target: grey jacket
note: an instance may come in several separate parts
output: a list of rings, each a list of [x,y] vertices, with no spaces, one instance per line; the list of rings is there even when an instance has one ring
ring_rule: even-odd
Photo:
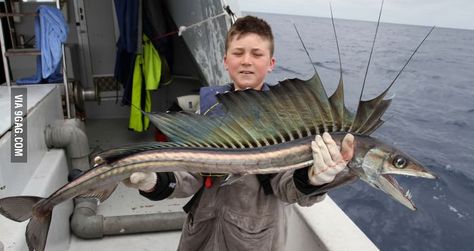
[[[220,186],[222,178],[214,178],[212,188],[203,188],[200,199],[196,201],[191,210],[184,225],[178,250],[283,250],[286,242],[286,234],[287,216],[290,204],[295,203],[304,206],[309,206],[323,199],[324,195],[307,196],[296,188],[293,178],[293,172],[278,173],[270,182],[275,194],[265,195],[262,187],[255,175],[246,176],[229,185]],[[176,181],[176,188],[170,197],[184,197],[199,189],[202,183],[202,176],[185,173],[175,173]]]
[[[273,194],[266,195],[261,184],[255,175],[244,176],[231,184],[221,186],[224,177],[212,177],[213,185],[209,188],[203,188],[203,177],[199,174],[194,174],[185,172],[165,173],[158,173],[159,182],[152,193],[140,193],[153,200],[175,197],[179,198],[191,196],[201,189],[199,196],[194,200],[184,224],[178,250],[283,250],[285,246],[286,236],[287,215],[290,209],[289,204],[296,203],[302,206],[309,206],[323,199],[325,194],[313,194],[318,188],[309,185],[307,177],[307,168],[275,174],[270,181]],[[214,97],[215,91],[226,91],[232,87],[207,87],[201,89],[201,111],[205,111],[216,102]],[[216,109],[217,114],[222,112]]]

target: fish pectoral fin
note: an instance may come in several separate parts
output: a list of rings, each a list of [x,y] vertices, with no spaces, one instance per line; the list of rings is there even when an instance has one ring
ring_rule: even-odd
[[[42,197],[32,196],[15,196],[11,197],[8,197],[0,199],[0,214],[10,219],[18,222],[22,222],[31,218],[32,216],[32,210],[34,205],[43,199]]]
[[[110,196],[115,190],[118,185],[118,183],[117,183],[99,190],[94,191],[90,193],[84,194],[77,196],[77,198],[96,198],[100,200],[100,202],[103,202],[110,197]]]

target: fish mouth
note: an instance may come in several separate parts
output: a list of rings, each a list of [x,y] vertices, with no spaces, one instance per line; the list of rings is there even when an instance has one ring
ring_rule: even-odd
[[[408,160],[406,167],[401,169],[394,168],[393,166],[387,167],[381,174],[379,178],[379,183],[381,186],[380,188],[385,192],[390,195],[399,202],[412,210],[417,210],[412,200],[412,195],[410,190],[402,188],[394,177],[390,175],[400,175],[431,179],[435,179],[437,178],[433,173],[428,170],[420,163],[414,159],[409,157],[405,155]]]
[[[409,189],[404,189],[391,174],[381,174],[379,177],[377,187],[408,208],[414,211],[417,209],[412,199],[412,194]],[[425,173],[420,173],[416,175],[407,175],[410,176],[415,176],[419,177],[433,179],[437,177],[429,172],[423,172]]]
[[[415,211],[416,207],[413,201],[412,200],[412,195],[410,191],[409,190],[405,190],[404,188],[400,186],[396,179],[392,176],[388,174],[383,174],[379,176],[377,187],[394,198],[394,199],[410,209]]]

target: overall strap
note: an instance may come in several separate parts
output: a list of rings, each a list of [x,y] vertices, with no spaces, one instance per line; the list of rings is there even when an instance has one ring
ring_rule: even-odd
[[[276,175],[274,174],[256,174],[257,178],[264,191],[265,195],[270,195],[274,193],[274,192],[271,185],[271,179]]]
[[[193,207],[193,205],[198,205],[200,198],[204,189],[204,183],[203,185],[183,207],[184,212],[188,214],[191,210]]]

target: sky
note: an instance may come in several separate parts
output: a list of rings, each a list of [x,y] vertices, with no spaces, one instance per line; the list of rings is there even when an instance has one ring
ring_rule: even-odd
[[[408,24],[466,29],[474,30],[474,0],[385,0],[381,20],[381,22]],[[323,17],[330,17],[330,13],[329,2],[331,2],[335,18],[359,20],[372,21],[377,21],[381,0],[279,0],[238,0],[238,4],[241,11],[275,13]]]

